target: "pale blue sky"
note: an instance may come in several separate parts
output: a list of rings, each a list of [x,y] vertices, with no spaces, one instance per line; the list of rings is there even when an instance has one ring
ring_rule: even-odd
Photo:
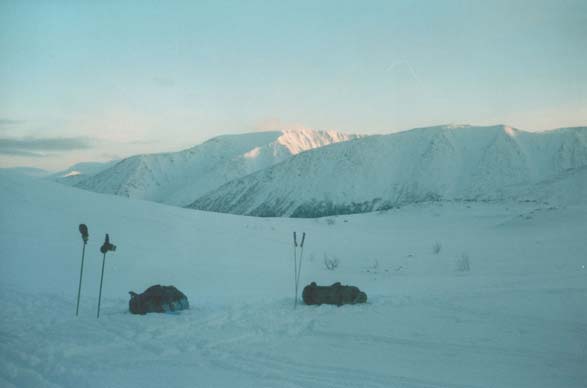
[[[136,153],[182,149],[219,134],[301,126],[366,133],[389,132],[421,126],[449,123],[495,124],[505,123],[528,131],[587,124],[587,1],[155,1],[0,1],[0,166],[29,165],[54,169],[82,160],[102,160]]]

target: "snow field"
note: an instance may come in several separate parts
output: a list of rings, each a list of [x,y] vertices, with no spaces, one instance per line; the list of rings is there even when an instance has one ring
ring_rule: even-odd
[[[587,308],[586,208],[581,204],[556,207],[540,203],[509,203],[505,204],[451,203],[410,206],[379,213],[316,219],[264,219],[199,212],[146,202],[90,193],[49,182],[4,175],[0,177],[0,311],[0,386],[12,387],[430,387],[583,387],[587,381]],[[358,286],[370,296],[368,305],[333,307],[293,306],[293,250],[290,236],[294,230],[308,233],[300,284],[341,282]],[[140,292],[154,283],[175,285],[189,297],[191,309],[177,314],[130,315],[127,311],[129,289]],[[90,231],[79,318],[74,317],[81,248],[77,224],[87,223]],[[100,320],[95,320],[101,256],[97,251],[107,231],[118,250],[108,255]],[[339,267],[331,272],[324,267],[323,255],[339,258]],[[457,262],[464,253],[470,258],[470,271],[458,271]],[[440,252],[433,253],[434,242],[441,242]]]

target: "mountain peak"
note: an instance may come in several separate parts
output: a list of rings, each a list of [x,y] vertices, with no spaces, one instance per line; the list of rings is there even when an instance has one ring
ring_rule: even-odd
[[[277,140],[278,143],[288,149],[292,156],[301,152],[331,144],[351,140],[360,136],[358,135],[353,135],[331,130],[325,131],[321,131],[310,129],[297,129],[293,130],[283,130],[282,135]]]
[[[178,152],[138,155],[125,159],[112,167],[77,182],[76,186],[87,190],[161,202],[174,205],[186,205],[205,193],[214,189],[229,181],[271,166],[301,152],[352,139],[359,136],[332,131],[318,131],[309,129],[259,132],[217,136],[191,148]]]

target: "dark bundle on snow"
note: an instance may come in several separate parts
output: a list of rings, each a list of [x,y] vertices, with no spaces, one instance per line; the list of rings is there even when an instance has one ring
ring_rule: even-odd
[[[358,288],[353,286],[344,286],[337,282],[330,286],[319,286],[314,282],[304,288],[302,295],[303,301],[308,305],[333,304],[339,306],[346,304],[366,303],[367,299],[367,295]]]
[[[151,312],[170,312],[187,309],[189,308],[189,303],[187,298],[183,293],[173,286],[167,286],[155,285],[150,287],[141,294],[130,291],[131,298],[129,302],[129,311],[134,314],[140,314],[142,315]]]

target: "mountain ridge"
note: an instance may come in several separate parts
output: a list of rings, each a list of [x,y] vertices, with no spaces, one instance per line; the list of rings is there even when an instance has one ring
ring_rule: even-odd
[[[195,209],[258,216],[311,217],[382,210],[408,203],[447,200],[500,200],[517,196],[510,188],[516,186],[530,187],[565,171],[587,165],[587,127],[564,128],[542,132],[527,132],[504,125],[479,127],[471,126],[439,126],[422,128],[386,135],[376,135],[303,153],[269,168],[232,181],[195,200],[189,207]]]
[[[135,155],[120,161],[113,166],[76,183],[75,187],[97,192],[153,201],[182,206],[191,203],[194,199],[216,188],[229,181],[254,172],[284,160],[299,152],[337,142],[351,140],[360,136],[333,131],[317,131],[307,129],[295,131],[273,131],[231,135],[221,135],[184,150],[175,152]]]

